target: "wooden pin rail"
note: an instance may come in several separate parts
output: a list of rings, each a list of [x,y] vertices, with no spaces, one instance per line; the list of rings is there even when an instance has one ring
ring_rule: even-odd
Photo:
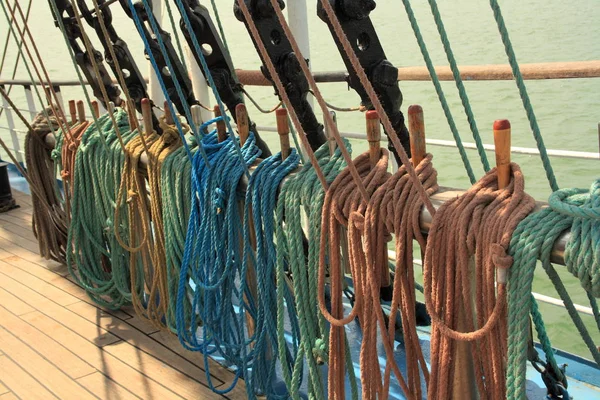
[[[555,62],[520,64],[521,74],[525,80],[600,78],[600,60],[585,61]],[[491,64],[489,65],[473,65],[459,66],[462,79],[468,81],[508,80],[513,80],[512,70],[508,64]],[[399,68],[398,78],[402,81],[430,81],[431,77],[426,67],[418,66]],[[265,78],[261,71],[237,69],[236,72],[242,84],[250,86],[271,86],[270,82]],[[334,71],[330,72],[315,72],[314,76],[317,83],[327,83],[346,82],[347,72],[341,71]],[[439,66],[435,68],[439,80],[444,81],[454,81],[450,68],[446,66]],[[31,86],[32,81],[24,79],[0,79],[0,85],[10,85]],[[68,86],[79,86],[82,84],[77,80],[59,80],[52,81],[53,87]],[[48,85],[45,81],[34,80],[33,85]],[[114,79],[112,83],[119,84]],[[148,78],[144,79],[148,84]]]
[[[564,79],[583,78],[595,78],[600,77],[600,60],[588,61],[562,62],[520,64],[520,70],[524,80]],[[459,66],[461,78],[466,81],[513,80],[514,78],[509,64],[492,64],[486,65]],[[416,67],[400,67],[398,73],[398,81],[430,81],[431,77],[426,67],[414,66]],[[242,84],[252,86],[271,86],[270,82],[260,71],[240,70],[235,70]],[[334,72],[314,72],[314,78],[319,83],[347,82],[348,73],[344,71],[336,71]],[[435,70],[440,81],[455,81],[452,72],[448,66],[437,66]]]

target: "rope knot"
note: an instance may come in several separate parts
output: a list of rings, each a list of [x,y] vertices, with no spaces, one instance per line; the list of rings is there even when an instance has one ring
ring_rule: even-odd
[[[76,152],[78,147],[78,143],[74,142],[70,142],[68,145],[68,150],[72,152]]]
[[[168,129],[164,130],[162,135],[163,141],[165,145],[169,146],[180,138],[179,134],[176,130],[172,129]]]
[[[63,170],[61,172],[61,177],[63,181],[71,180],[70,179],[71,175],[69,171]]]
[[[139,195],[138,192],[137,192],[133,190],[128,190],[128,194],[127,203],[129,204],[135,200],[136,200]]]
[[[315,340],[315,344],[312,350],[314,356],[316,360],[319,365],[323,365],[328,358],[327,344],[323,338],[319,338]]]
[[[223,190],[217,187],[214,194],[213,201],[216,208],[217,214],[220,214],[225,206],[226,194]]]
[[[491,244],[491,259],[494,265],[497,269],[497,281],[499,284],[503,284],[507,282],[508,269],[513,265],[514,259],[506,253],[506,249],[501,245],[497,243]]]
[[[54,148],[51,152],[51,158],[56,161],[57,160],[59,160],[61,156],[61,152],[59,150],[55,149]]]

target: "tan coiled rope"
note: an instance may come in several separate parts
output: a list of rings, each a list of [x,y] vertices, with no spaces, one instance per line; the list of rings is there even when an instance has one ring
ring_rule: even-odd
[[[445,203],[438,211],[430,229],[424,269],[425,296],[427,308],[432,320],[431,353],[431,373],[428,389],[428,399],[445,400],[452,397],[454,370],[454,358],[458,340],[470,342],[477,389],[481,399],[505,399],[505,356],[507,349],[506,316],[506,274],[512,263],[512,258],[506,254],[512,234],[518,223],[532,211],[535,205],[534,199],[525,193],[523,173],[514,162],[511,166],[512,181],[505,189],[499,190],[497,168],[493,169],[463,195]],[[464,329],[460,329],[459,310],[464,310]],[[471,274],[474,274],[475,289],[473,294]],[[474,272],[469,270],[474,256]],[[473,302],[475,306],[476,318],[470,318],[474,315]],[[496,285],[496,271],[498,276]]]
[[[60,123],[49,108],[35,117],[26,136],[25,142],[27,171],[29,176],[29,184],[38,189],[32,192],[33,215],[32,224],[33,232],[37,239],[41,256],[62,263],[66,260],[65,250],[67,241],[68,227],[68,217],[63,207],[63,200],[54,173],[54,162],[51,156],[52,149],[45,144],[44,139],[53,130],[58,129]]]

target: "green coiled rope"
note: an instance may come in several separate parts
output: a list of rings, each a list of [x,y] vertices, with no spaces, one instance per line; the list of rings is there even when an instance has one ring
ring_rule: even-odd
[[[69,229],[68,246],[72,251],[67,252],[67,264],[69,272],[95,302],[110,309],[117,309],[129,303],[131,299],[131,288],[129,268],[129,254],[119,244],[115,236],[113,219],[125,156],[109,115],[104,115],[91,124],[83,135],[76,157],[74,173],[74,188],[72,204],[72,221]],[[127,113],[122,108],[116,108],[114,114],[115,119],[124,143],[128,143],[138,132],[130,130]],[[123,237],[127,237],[129,229],[127,218],[122,218],[119,228]]]
[[[321,215],[325,194],[312,165],[307,164],[299,173],[286,181],[281,190],[277,206],[276,242],[277,246],[277,310],[277,323],[279,355],[283,365],[288,364],[288,354],[285,350],[285,324],[286,307],[295,307],[300,327],[299,350],[292,370],[282,368],[285,382],[291,397],[296,400],[300,398],[299,388],[302,380],[302,370],[305,359],[308,366],[308,384],[309,398],[324,399],[324,389],[319,364],[327,360],[328,326],[320,313],[317,298],[317,291],[321,222]],[[331,157],[327,143],[314,153],[329,184],[335,177],[347,166],[338,148]],[[347,361],[347,369],[350,380],[353,400],[358,398],[358,388],[350,356],[348,343],[346,343]],[[284,304],[284,287],[289,284],[288,271],[292,274],[295,297],[295,304]],[[308,260],[304,254],[302,219],[303,211],[308,217]],[[346,148],[351,150],[349,142],[345,140]]]

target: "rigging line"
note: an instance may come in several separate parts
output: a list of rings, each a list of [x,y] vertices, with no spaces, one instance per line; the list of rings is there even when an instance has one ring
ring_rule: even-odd
[[[42,107],[42,112],[47,120],[50,120],[50,117],[47,112],[45,107],[43,106],[44,104],[39,88],[35,82],[31,69],[27,60],[23,54],[23,46],[19,46],[18,51],[21,55],[23,59],[25,67],[28,73],[31,83],[34,88],[39,101]],[[16,42],[18,42],[18,38],[14,28],[16,22],[14,19],[14,13],[13,15],[13,23],[9,24],[9,30],[15,39]],[[5,6],[3,0],[0,0],[0,5],[7,21],[10,21],[10,18]],[[53,134],[55,134],[54,128],[51,123],[49,126]],[[25,44],[25,41],[21,34],[22,39],[21,44]],[[42,81],[38,73],[38,79],[41,83]],[[10,10],[10,5],[8,7]]]
[[[83,40],[86,50],[89,54],[93,54],[91,43],[83,25],[80,14],[77,12],[78,8],[76,7],[75,0],[70,0],[71,5],[75,11],[75,18]],[[111,121],[119,142],[123,150],[125,150],[125,143],[124,141],[113,112],[107,112]],[[98,68],[98,63],[95,57],[91,56],[90,59],[94,72],[97,78],[101,79],[101,75]],[[104,85],[99,85],[106,105],[108,105],[110,101]],[[144,139],[142,137],[142,142],[144,145],[146,151],[148,150]]]
[[[237,0],[240,8],[248,25],[248,27],[256,43],[257,47],[263,58],[266,66],[289,113],[289,116],[298,132],[305,150],[308,154],[311,163],[315,169],[319,180],[324,190],[327,190],[328,186],[325,176],[311,147],[307,140],[306,135],[302,126],[286,92],[281,80],[269,56],[265,46],[261,39],[260,35],[249,10],[244,0]],[[339,145],[340,149],[345,146]],[[300,59],[303,57],[297,57]]]
[[[184,55],[184,53],[179,36],[179,34],[176,28],[176,24],[174,18],[170,4],[169,0],[165,0],[164,3],[165,4],[171,27],[173,33],[172,34],[175,38],[176,44],[180,54],[179,55],[181,59],[182,65],[186,66],[186,61]]]
[[[72,136],[69,125],[64,121],[67,121],[62,107],[46,68],[33,37],[26,22],[23,26],[23,32],[20,31],[19,25],[15,18],[13,22],[21,36],[23,40],[23,44],[37,74],[41,81],[41,75],[38,70],[33,57],[29,49],[29,45],[25,39],[25,31],[27,34],[39,63],[40,67],[43,72],[49,87],[50,92],[56,101],[57,109],[56,110],[51,100],[49,106],[56,117],[57,115],[57,120],[61,129],[67,132],[69,136]],[[23,21],[25,21],[25,17],[22,9],[19,0],[15,0],[15,6],[12,10],[9,6],[9,10],[14,19],[15,15],[14,10],[17,9]]]
[[[96,14],[98,18],[103,35],[108,45],[109,52],[117,70],[117,76],[120,85],[126,98],[127,107],[129,112],[135,115],[136,111],[134,103],[130,95],[120,64],[115,52],[114,47],[109,35],[104,21],[103,12],[101,11],[97,0],[92,0]],[[134,124],[131,128],[132,130],[139,129],[139,124],[137,118],[131,118]]]
[[[147,53],[157,77],[158,81],[165,96],[169,97],[164,81],[162,78],[162,72],[157,63],[153,55],[151,46],[144,33],[142,23],[136,11],[132,0],[128,1],[128,3],[134,22],[144,44]],[[205,163],[210,168],[210,164],[208,156],[199,139],[201,136],[201,130],[195,123],[193,119],[186,99],[183,93],[176,74],[172,74],[171,78],[175,86],[176,91],[185,111],[186,118],[198,143],[198,148]],[[145,0],[143,4],[153,31],[158,32],[155,36],[160,48],[162,54],[170,71],[174,71],[172,64],[169,58],[158,28],[151,8]],[[180,135],[190,161],[194,160],[190,148],[184,136],[184,131],[179,118],[174,118],[175,124]],[[177,113],[173,106],[172,100],[166,103],[172,115],[176,117]]]
[[[472,185],[477,182],[466,151],[463,145],[462,140],[455,123],[447,100],[445,96],[437,74],[426,45],[420,30],[409,0],[402,0],[406,12],[413,31],[430,76],[446,118],[464,167]]]
[[[242,91],[248,98],[251,102],[260,112],[265,114],[269,114],[274,112],[282,106],[283,102],[281,101],[274,107],[268,110],[262,108],[258,102],[242,87]]]
[[[464,110],[483,166],[486,173],[490,170],[490,166],[477,125],[461,75],[448,38],[447,34],[436,0],[429,0],[430,7],[447,57]]]
[[[312,89],[325,117],[326,123],[331,128],[331,132],[335,138],[342,153],[352,176],[364,201],[369,203],[370,197],[356,168],[352,161],[351,157],[344,144],[338,129],[333,119],[330,114],[324,99],[318,88],[306,61],[303,57],[298,57],[298,63],[301,67],[304,74],[311,88]],[[302,53],[298,46],[296,41],[278,4],[277,0],[273,0],[271,4],[283,30],[290,43],[295,54],[301,55]],[[244,3],[244,7],[247,9]],[[243,2],[240,0],[239,3]]]
[[[352,107],[339,107],[332,104],[326,101],[325,100],[325,105],[326,103],[327,107],[335,111],[344,112],[351,112],[360,111],[362,112],[367,110],[366,107],[362,106]],[[309,90],[309,93],[316,97],[314,92],[311,90]]]
[[[382,105],[356,55],[338,20],[334,10],[328,0],[321,0],[324,9],[334,29],[336,36],[344,48],[363,87],[365,88],[374,107],[377,111],[386,131],[390,133],[390,139],[408,173],[424,203],[431,215],[435,215],[435,209],[431,201],[419,179],[413,166],[399,140],[398,135],[395,131],[388,116],[385,112]],[[275,8],[279,18],[283,19],[282,11]],[[336,127],[333,126],[332,132],[337,136],[339,133]],[[284,29],[288,35],[289,27],[285,24]],[[311,74],[308,74],[315,87],[314,79]],[[306,63],[300,60],[300,65],[305,66]],[[272,5],[276,5],[276,0],[271,0]],[[331,120],[327,112],[326,119]],[[332,126],[334,121],[328,121]],[[294,41],[293,46],[297,47]]]
[[[216,1],[215,0],[211,0],[211,4],[215,15],[221,38],[225,47],[225,51],[226,50],[229,57],[231,60],[231,54],[229,49],[228,44],[223,27],[220,17],[220,15],[216,5]],[[237,74],[235,68],[233,68],[232,71],[232,75],[234,79],[237,79]]]
[[[70,46],[68,37],[67,36],[64,23],[61,15],[56,4],[56,0],[49,0],[50,5],[58,23],[59,29],[61,32],[65,41],[72,62],[85,96],[87,102],[89,107],[92,108],[92,104],[87,87],[84,82],[81,72],[77,65],[73,48]],[[108,146],[105,138],[101,131],[98,118],[93,111],[91,114],[94,121],[94,125],[101,139],[101,141],[105,149],[108,150]]]
[[[4,66],[6,58],[7,52],[8,47],[11,36],[7,34],[7,37],[3,51],[2,61],[0,63],[0,74],[2,73]],[[21,51],[18,51],[12,74],[11,79],[15,79],[19,63],[21,59],[22,53]],[[26,17],[25,22],[27,23],[29,19],[32,4],[32,0],[29,0],[28,7],[26,13]],[[8,88],[8,94],[12,92],[13,85],[11,84]],[[22,45],[22,42],[17,41],[17,48],[20,49]],[[0,115],[1,117],[4,111],[2,108],[0,111]],[[12,18],[9,24],[10,26],[13,22]]]
[[[225,116],[225,108],[213,77],[201,47],[193,31],[191,22],[181,0],[175,0],[176,3],[180,11],[187,30],[192,40],[194,49],[199,56],[200,62],[211,89],[223,116]],[[233,142],[234,147],[237,154],[242,163],[246,177],[250,178],[249,170],[244,161],[244,159],[240,145],[235,139],[235,135],[229,118],[223,117],[225,123],[230,136]],[[142,0],[146,4],[148,0]],[[231,110],[231,114],[235,112],[235,110]]]

